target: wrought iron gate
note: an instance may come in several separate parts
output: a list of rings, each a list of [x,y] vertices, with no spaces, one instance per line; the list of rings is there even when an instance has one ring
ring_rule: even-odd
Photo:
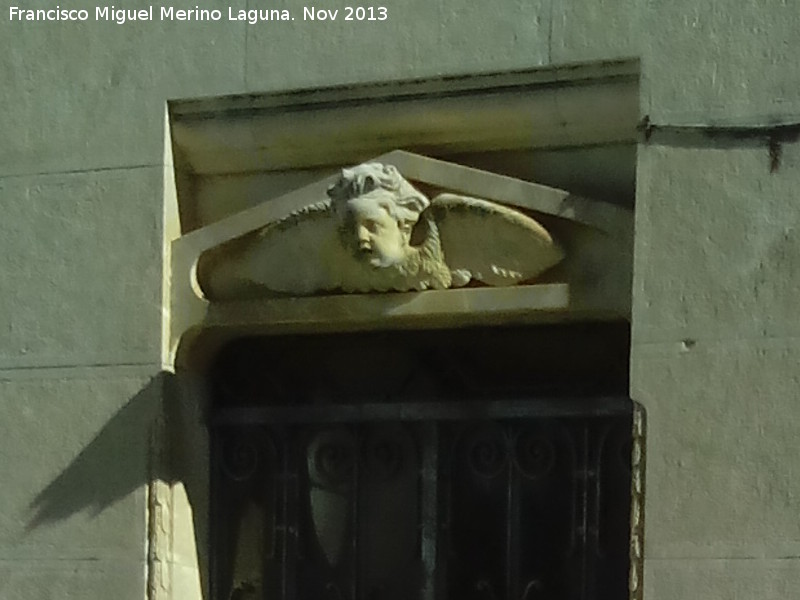
[[[212,599],[217,600],[447,600],[590,600],[627,598],[629,551],[631,403],[625,396],[547,396],[531,394],[483,399],[382,398],[378,401],[238,404],[217,409],[212,420]]]

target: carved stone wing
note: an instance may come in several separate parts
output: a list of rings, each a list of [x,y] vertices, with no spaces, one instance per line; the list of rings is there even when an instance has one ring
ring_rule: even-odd
[[[564,256],[563,251],[544,227],[532,218],[518,211],[493,202],[452,194],[442,194],[433,199],[430,209],[439,228],[444,259],[453,274],[453,287],[464,285],[472,279],[494,286],[512,285],[535,277],[561,261]]]
[[[270,224],[253,233],[209,252],[201,257],[198,267],[198,278],[206,296],[212,299],[233,299],[270,293],[301,295],[347,288],[358,282],[360,269],[354,257],[342,245],[329,202],[321,202],[302,209],[285,218]]]

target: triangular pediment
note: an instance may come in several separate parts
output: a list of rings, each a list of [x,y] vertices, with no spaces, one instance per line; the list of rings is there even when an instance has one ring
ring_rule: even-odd
[[[365,161],[393,165],[410,181],[451,192],[493,201],[504,205],[564,219],[612,234],[630,229],[632,222],[630,211],[613,205],[580,197],[563,190],[400,150],[396,150]],[[181,238],[181,243],[202,252],[256,230],[326,198],[326,191],[339,175],[332,175],[271,200],[266,201],[187,234]]]
[[[224,274],[234,263],[226,263],[228,250],[244,240],[257,247],[259,260],[273,252],[272,239],[284,240],[297,233],[285,224],[308,218],[309,213],[322,223],[330,207],[326,193],[343,175],[326,177],[185,234],[173,242],[170,335],[173,345],[190,330],[213,328],[241,331],[255,326],[273,331],[370,327],[370,323],[393,321],[397,326],[473,322],[502,315],[529,318],[530,314],[575,318],[585,314],[626,316],[629,310],[632,215],[630,210],[580,197],[560,189],[398,150],[364,161],[393,167],[410,183],[446,201],[433,202],[433,209],[448,210],[447,198],[461,199],[468,208],[486,213],[486,228],[473,219],[461,234],[461,243],[450,246],[469,250],[470,246],[493,247],[522,231],[556,258],[528,274],[548,270],[545,278],[533,280],[506,267],[490,267],[502,282],[498,284],[481,272],[468,273],[461,286],[473,279],[479,284],[507,285],[502,279],[509,273],[528,285],[496,288],[451,286],[449,281],[414,281],[403,287],[395,283],[335,285],[297,289],[278,287],[279,296],[237,297],[235,293],[221,294],[222,301],[212,300],[198,278],[198,265],[205,256],[223,256],[218,270]],[[275,271],[296,270],[301,281],[305,274],[299,249],[315,247],[322,238],[309,229],[293,241],[294,253]],[[513,224],[511,229],[495,229],[489,225],[504,220]],[[318,262],[325,262],[327,250],[317,248]],[[390,292],[396,289],[404,293],[363,294],[371,291]],[[332,288],[361,293],[343,295]],[[453,277],[465,270],[451,266]],[[260,265],[250,258],[249,270]],[[537,259],[525,258],[524,267]]]

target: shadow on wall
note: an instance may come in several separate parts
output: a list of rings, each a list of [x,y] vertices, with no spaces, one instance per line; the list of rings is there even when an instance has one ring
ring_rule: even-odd
[[[179,394],[175,375],[162,373],[152,379],[117,412],[63,472],[44,488],[30,504],[31,517],[26,527],[26,532],[66,519],[79,512],[87,511],[94,517],[114,503],[144,486],[148,487],[151,500],[157,485],[175,487],[182,484],[190,504],[194,529],[194,541],[203,589],[207,591],[208,479],[208,439],[203,417],[204,407],[194,398]],[[170,540],[175,537],[175,530],[167,533]],[[152,529],[148,524],[148,535],[152,535]]]

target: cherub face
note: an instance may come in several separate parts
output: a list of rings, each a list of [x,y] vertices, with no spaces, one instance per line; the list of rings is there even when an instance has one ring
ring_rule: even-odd
[[[368,194],[348,200],[346,227],[348,236],[354,235],[353,241],[359,257],[367,261],[372,267],[388,267],[402,263],[409,253],[408,236],[402,229],[396,218],[390,214],[390,206],[383,194]]]

